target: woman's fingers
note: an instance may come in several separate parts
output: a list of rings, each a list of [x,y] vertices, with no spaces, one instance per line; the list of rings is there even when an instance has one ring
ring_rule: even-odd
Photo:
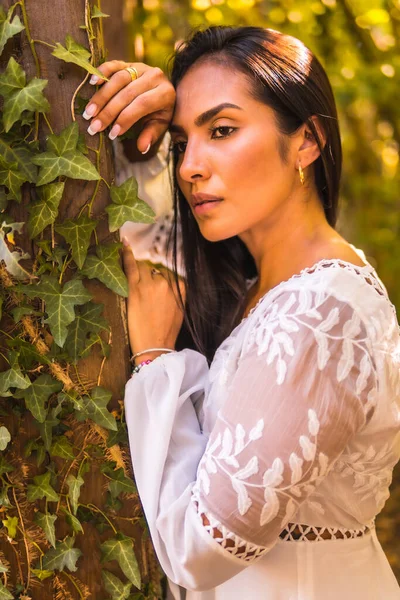
[[[111,139],[121,135],[141,119],[148,116],[149,120],[145,120],[145,127],[138,139],[138,149],[143,152],[148,149],[149,145],[154,144],[165,132],[172,116],[175,100],[175,90],[162,71],[156,67],[150,67],[142,63],[126,63],[122,61],[110,61],[98,67],[104,75],[110,78],[93,96],[85,108],[83,115],[85,119],[92,119],[88,131],[92,135],[103,130],[112,123],[114,124],[110,134]],[[138,79],[132,81],[129,73],[125,70],[126,66],[135,66],[139,75]]]
[[[132,250],[126,237],[123,237],[122,241],[123,245],[122,250],[123,250],[122,254],[124,271],[127,277],[128,281],[129,288],[136,286],[140,280],[140,271]]]

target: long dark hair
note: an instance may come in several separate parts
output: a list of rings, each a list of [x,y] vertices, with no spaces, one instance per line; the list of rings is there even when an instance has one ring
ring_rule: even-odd
[[[173,58],[171,80],[175,88],[198,59],[211,59],[232,67],[232,72],[243,72],[250,80],[250,91],[253,97],[273,109],[283,142],[287,136],[292,134],[305,122],[314,135],[320,150],[320,155],[313,165],[315,184],[329,224],[334,227],[337,220],[338,200],[342,158],[340,135],[335,103],[331,86],[322,65],[309,49],[299,40],[274,30],[257,27],[232,27],[218,26],[195,32],[178,47]],[[171,239],[176,272],[178,257],[178,236],[181,231],[183,260],[186,277],[185,325],[193,341],[193,346],[205,355],[210,363],[217,348],[239,322],[246,297],[246,280],[257,275],[254,261],[246,247],[237,236],[217,242],[210,242],[203,237],[189,206],[176,182],[176,155],[174,161],[174,220]],[[312,116],[317,116],[326,144],[321,140]],[[280,146],[281,158],[285,160],[285,143]]]

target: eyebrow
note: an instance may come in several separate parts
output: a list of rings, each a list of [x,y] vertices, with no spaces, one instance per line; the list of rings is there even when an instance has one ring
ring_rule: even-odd
[[[198,128],[202,126],[209,121],[218,114],[218,113],[227,108],[231,108],[240,110],[244,110],[242,108],[232,103],[226,102],[227,103],[222,103],[204,112],[198,116],[195,120],[195,124]],[[175,133],[181,133],[184,131],[183,127],[173,123],[171,123],[169,127],[169,131]]]

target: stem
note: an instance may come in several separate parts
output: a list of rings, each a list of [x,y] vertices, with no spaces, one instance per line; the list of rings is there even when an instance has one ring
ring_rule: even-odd
[[[55,48],[57,47],[49,43],[42,40],[34,39],[32,39],[33,44],[34,43],[37,43],[45,45],[53,49],[57,49]]]
[[[79,596],[81,600],[84,600],[84,596],[82,593],[80,589],[74,580],[72,576],[69,575],[66,571],[62,571],[62,574],[67,577],[74,586],[78,592]]]
[[[50,123],[45,113],[42,113],[44,119],[52,135],[53,133],[54,135],[54,132]]]
[[[117,534],[117,531],[113,524],[103,511],[102,511],[96,506],[90,503],[86,505],[82,504],[80,505],[96,512],[97,512],[103,516],[103,517],[109,524],[113,530],[114,534]]]
[[[27,579],[26,588],[28,591],[30,584],[30,556],[29,549],[26,537],[26,533],[24,523],[20,509],[16,494],[15,488],[13,486],[12,491],[14,500],[18,513],[23,533],[23,536],[26,554],[27,562]]]
[[[28,40],[35,63],[37,77],[40,78],[41,74],[39,60],[36,51],[34,41],[31,36],[29,25],[25,4],[25,0],[20,0],[15,5],[20,5],[21,8],[26,35]]]

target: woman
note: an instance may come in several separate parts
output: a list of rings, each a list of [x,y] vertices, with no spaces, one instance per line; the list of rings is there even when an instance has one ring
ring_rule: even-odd
[[[172,88],[159,71],[136,63],[138,79],[129,84],[126,63],[112,62],[99,67],[110,80],[92,97],[100,130],[115,120],[111,136],[123,132],[140,117],[146,122],[137,147],[145,152],[170,120],[176,181],[175,217],[181,226],[186,282],[135,258],[127,245],[123,251],[130,288],[128,307],[130,343],[137,366],[126,387],[125,406],[135,477],[155,548],[175,599],[363,600],[399,599],[400,591],[375,534],[374,519],[386,501],[394,463],[399,459],[400,337],[394,308],[375,270],[354,247],[335,231],[341,163],[339,130],[331,87],[319,62],[300,41],[271,30],[248,28],[213,28],[194,34],[176,53],[172,73]],[[184,318],[196,349],[176,350],[176,339]]]

